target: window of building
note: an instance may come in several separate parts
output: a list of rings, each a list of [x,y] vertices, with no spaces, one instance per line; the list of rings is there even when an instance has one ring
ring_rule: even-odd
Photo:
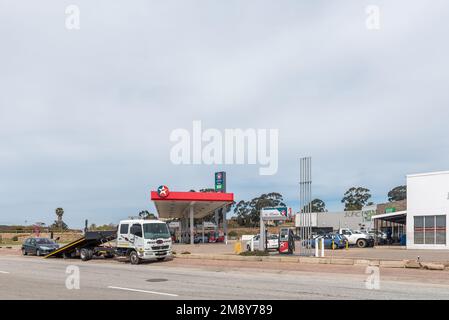
[[[439,215],[435,216],[414,216],[414,244],[446,244],[446,215]]]

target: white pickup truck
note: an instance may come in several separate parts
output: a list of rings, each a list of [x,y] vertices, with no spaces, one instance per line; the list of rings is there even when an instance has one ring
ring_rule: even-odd
[[[338,232],[340,235],[344,236],[347,240],[349,245],[356,246],[360,248],[362,248],[374,246],[374,237],[371,236],[358,230],[352,230],[348,228],[340,228]]]

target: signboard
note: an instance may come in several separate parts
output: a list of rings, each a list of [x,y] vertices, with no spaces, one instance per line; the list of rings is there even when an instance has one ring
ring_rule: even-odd
[[[215,175],[215,191],[217,192],[221,192],[225,193],[226,191],[226,172],[216,172]]]
[[[159,197],[164,198],[168,196],[169,194],[169,190],[167,186],[163,185],[162,185],[158,187],[157,192],[159,196]]]
[[[173,221],[168,224],[169,228],[174,228],[172,229],[179,228],[180,228],[180,222],[178,221]]]
[[[206,228],[215,228],[216,226],[214,223],[205,221],[204,223],[203,221],[203,226]]]
[[[286,220],[287,218],[287,207],[267,207],[269,208],[264,208],[260,210],[260,215],[262,220]]]
[[[371,221],[371,217],[377,213],[377,205],[369,205],[371,206],[366,206],[362,208],[361,213],[362,211],[363,222],[369,222]]]

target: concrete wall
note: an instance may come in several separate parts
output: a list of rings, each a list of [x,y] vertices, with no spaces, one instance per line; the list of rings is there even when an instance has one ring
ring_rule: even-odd
[[[371,226],[371,221],[366,221],[363,214],[363,211],[352,211],[330,212],[326,212],[312,213],[312,227],[332,227],[334,231],[340,228],[348,228],[358,230],[361,228],[361,225],[365,225],[365,229],[369,229]],[[297,227],[302,226],[299,220],[299,216],[296,214],[295,225]]]
[[[407,175],[407,249],[449,249],[448,243],[449,239],[448,217],[449,213],[449,171],[447,172],[438,172],[425,174],[411,175]],[[436,245],[414,244],[414,216],[426,216],[429,215],[446,215],[446,245]]]

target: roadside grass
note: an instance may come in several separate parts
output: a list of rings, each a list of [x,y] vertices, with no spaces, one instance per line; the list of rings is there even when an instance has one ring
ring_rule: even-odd
[[[4,239],[0,241],[0,246],[11,245],[20,245],[23,243],[20,241],[14,241],[10,239]]]

